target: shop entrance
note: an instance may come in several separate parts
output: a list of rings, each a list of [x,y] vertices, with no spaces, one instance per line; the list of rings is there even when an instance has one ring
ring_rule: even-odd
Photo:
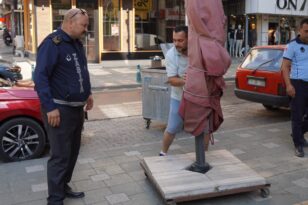
[[[268,26],[268,44],[271,45],[287,44],[291,40],[296,37],[295,30],[295,19],[292,17],[284,17],[280,18],[276,18],[274,22],[274,18],[271,19]]]

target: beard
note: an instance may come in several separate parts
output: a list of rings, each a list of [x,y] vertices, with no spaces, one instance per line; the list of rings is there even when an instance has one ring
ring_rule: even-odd
[[[180,53],[185,53],[187,51],[187,47],[176,47],[176,50]]]

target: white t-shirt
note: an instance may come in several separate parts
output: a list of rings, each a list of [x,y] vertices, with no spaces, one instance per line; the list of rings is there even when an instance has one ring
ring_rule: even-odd
[[[182,77],[186,71],[188,64],[188,57],[183,55],[176,50],[175,46],[174,46],[167,52],[165,61],[167,76],[170,77],[174,77],[179,76],[177,77]],[[171,86],[171,98],[178,100],[181,100],[183,92],[183,87],[181,87]]]

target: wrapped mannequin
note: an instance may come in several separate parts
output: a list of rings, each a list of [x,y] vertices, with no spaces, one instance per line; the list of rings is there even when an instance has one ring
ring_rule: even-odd
[[[290,31],[288,27],[286,26],[282,26],[284,27],[280,27],[280,44],[285,44],[289,42],[290,35]]]
[[[235,31],[235,40],[236,46],[235,53],[235,57],[242,57],[242,47],[244,36],[244,30],[243,30],[241,25],[238,25],[238,27]]]
[[[274,33],[275,43],[275,45],[279,45],[281,41],[281,30],[279,26],[278,25]]]
[[[230,56],[234,56],[234,52],[235,40],[235,26],[233,23],[230,29],[229,27],[228,33],[228,37],[229,51]]]

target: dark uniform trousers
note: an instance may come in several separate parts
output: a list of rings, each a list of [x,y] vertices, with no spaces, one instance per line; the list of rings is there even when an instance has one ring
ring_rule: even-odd
[[[48,160],[47,167],[48,195],[49,195],[47,199],[49,205],[63,205],[63,201],[65,197],[64,185],[70,182],[73,172],[78,156],[80,147],[81,139],[81,134],[83,126],[84,120],[84,112],[83,107],[58,106],[60,113],[60,127],[51,127],[47,122],[47,117],[46,112],[42,109],[44,123],[46,128],[49,141],[50,145],[50,159]]]
[[[295,146],[303,146],[304,144],[304,134],[307,130],[307,120],[304,119],[306,112],[308,104],[308,82],[303,81],[301,80],[297,80],[291,79],[292,84],[295,89],[296,93],[295,97],[291,99],[290,108],[291,106],[291,113],[292,129],[292,133],[293,141]]]

